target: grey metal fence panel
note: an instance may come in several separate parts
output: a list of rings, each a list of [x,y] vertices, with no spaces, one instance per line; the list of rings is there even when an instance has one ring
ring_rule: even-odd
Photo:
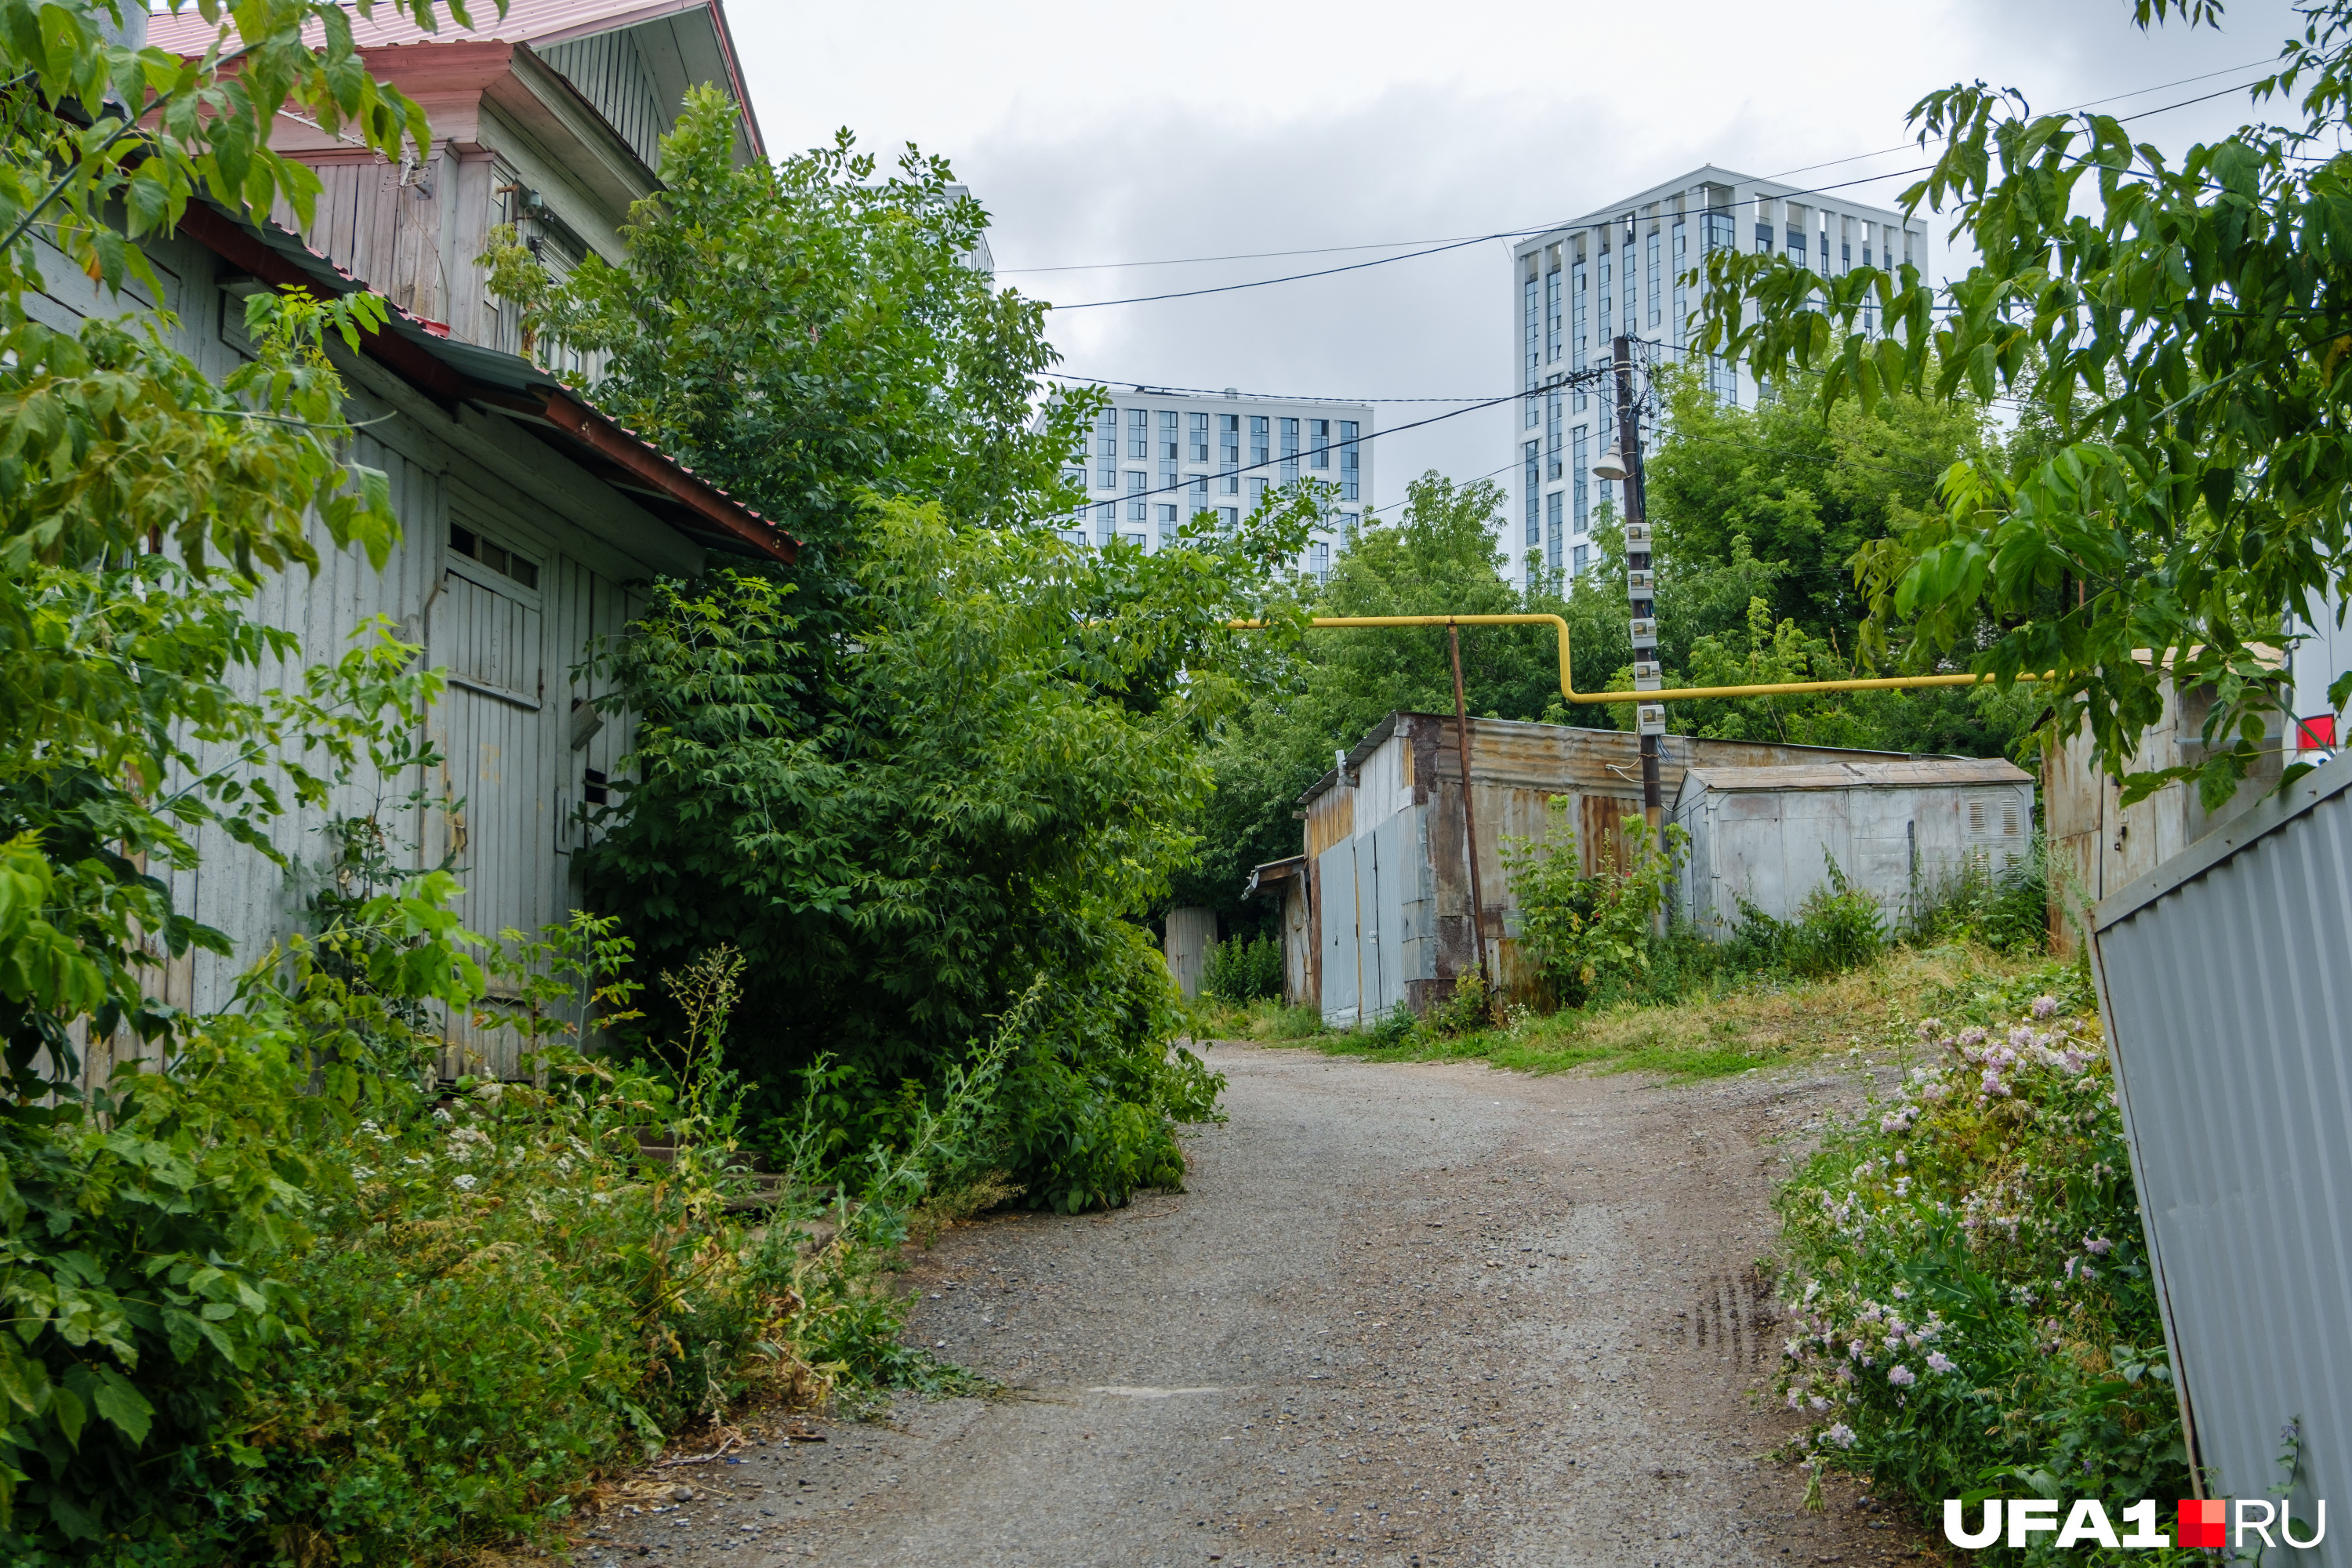
[[[2299,1422],[2303,1442],[2296,1515],[2310,1521],[2315,1498],[2352,1505],[2352,758],[2328,766],[2101,902],[2095,917],[2101,998],[2145,1222],[2166,1304],[2167,1334],[2211,1495],[2279,1498],[2283,1428]],[[2296,1562],[2352,1563],[2335,1534]]]

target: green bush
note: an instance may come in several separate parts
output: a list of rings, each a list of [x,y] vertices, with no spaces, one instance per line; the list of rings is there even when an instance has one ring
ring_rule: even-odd
[[[1622,824],[1633,863],[1622,870],[1612,867],[1589,877],[1582,874],[1570,816],[1571,797],[1561,794],[1549,797],[1548,830],[1540,841],[1504,836],[1502,859],[1519,906],[1519,943],[1564,1005],[1580,1006],[1642,990],[1651,974],[1656,918],[1666,909],[1688,834],[1677,825],[1667,825],[1665,847],[1661,851],[1639,816],[1628,816]]]
[[[1213,996],[1235,1003],[1281,998],[1284,980],[1283,951],[1279,940],[1269,934],[1262,934],[1253,941],[1238,937],[1212,946],[1204,965],[1202,989]]]
[[[1928,882],[1915,890],[1913,913],[1906,924],[1906,935],[1914,942],[1975,941],[1998,952],[2026,954],[2048,951],[2050,886],[2045,838],[2038,828],[2024,858],[1995,874],[1981,858],[1970,857],[1950,874]]]
[[[2006,1029],[1927,1020],[1919,1030],[1929,1061],[1912,1069],[1896,1096],[1836,1125],[1779,1197],[1794,1271],[1787,1288],[1791,1340],[1776,1384],[1790,1406],[1811,1415],[1812,1458],[1862,1472],[1937,1523],[1943,1499],[1991,1489],[2048,1497],[2179,1498],[2189,1479],[2160,1321],[2118,1113],[2095,1017],[2068,1016],[2060,995],[2043,994]],[[2104,1562],[2107,1552],[2054,1552],[2047,1538],[2026,1553],[1994,1552],[1994,1561]]]
[[[1888,944],[1889,930],[1876,897],[1853,885],[1825,850],[1826,879],[1807,895],[1791,921],[1778,920],[1743,898],[1738,903],[1742,922],[1726,944],[1726,966],[1739,972],[1784,973],[1799,979],[1822,979],[1863,967],[1874,961]]]

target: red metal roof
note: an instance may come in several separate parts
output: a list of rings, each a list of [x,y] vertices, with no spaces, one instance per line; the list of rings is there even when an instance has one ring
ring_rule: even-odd
[[[504,17],[499,16],[495,0],[467,0],[476,26],[469,31],[446,16],[445,0],[436,8],[443,24],[437,32],[423,29],[388,0],[378,0],[373,18],[352,17],[354,41],[362,48],[425,43],[493,40],[550,46],[674,16],[707,14],[726,65],[727,87],[740,108],[754,151],[764,158],[764,148],[751,109],[747,87],[720,0],[510,0]],[[213,44],[217,34],[234,33],[234,22],[226,17],[218,29],[207,25],[192,5],[178,15],[156,14],[149,26],[149,44],[186,55],[200,54]],[[323,29],[311,30],[313,45],[323,39]]]
[[[446,16],[446,0],[439,5],[444,24],[438,32],[428,32],[387,0],[378,0],[373,18],[352,17],[354,40],[362,47],[465,37],[553,44],[683,13],[715,9],[714,0],[510,0],[504,18],[498,16],[495,0],[474,0],[467,5],[476,24],[470,32]],[[191,5],[178,16],[155,15],[150,23],[149,40],[153,45],[185,54],[198,54],[212,42],[215,32]],[[225,18],[222,27],[234,32],[233,22]]]

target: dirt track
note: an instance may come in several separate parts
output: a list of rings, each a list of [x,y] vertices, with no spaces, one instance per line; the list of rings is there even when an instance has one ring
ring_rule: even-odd
[[[956,1230],[917,1261],[914,1333],[1013,1391],[1000,1401],[902,1402],[887,1424],[825,1424],[826,1444],[755,1448],[742,1465],[693,1471],[701,1492],[685,1507],[622,1522],[583,1550],[583,1560],[877,1564],[1852,1564],[1913,1553],[1917,1539],[1833,1482],[1825,1511],[1804,1510],[1802,1474],[1766,1456],[1795,1428],[1755,1399],[1777,1343],[1755,1264],[1771,1250],[1772,1134],[1795,1131],[1859,1090],[1852,1079],[1761,1076],[1671,1089],[1631,1078],[1522,1078],[1474,1065],[1381,1066],[1224,1044],[1210,1058],[1230,1076],[1229,1122],[1197,1133],[1190,1193],[1150,1195],[1112,1215],[1003,1217]]]

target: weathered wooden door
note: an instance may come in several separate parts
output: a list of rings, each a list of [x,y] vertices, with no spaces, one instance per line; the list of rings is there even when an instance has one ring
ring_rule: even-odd
[[[555,916],[545,905],[554,847],[550,804],[541,789],[546,738],[546,648],[538,575],[543,563],[485,542],[469,528],[455,528],[452,538],[473,542],[469,555],[450,550],[428,631],[428,659],[446,670],[450,687],[436,711],[435,735],[444,757],[440,781],[438,850],[465,888],[457,910],[467,929],[493,941],[506,929],[532,932]],[[450,1070],[513,1073],[515,1046],[509,1031],[476,1029],[471,1020],[452,1020]]]

